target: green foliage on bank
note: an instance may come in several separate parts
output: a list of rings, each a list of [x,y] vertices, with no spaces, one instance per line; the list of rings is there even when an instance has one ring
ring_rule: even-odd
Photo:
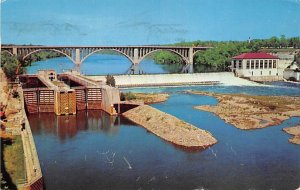
[[[256,52],[262,49],[266,49],[271,52],[288,51],[294,48],[300,48],[300,37],[287,38],[283,35],[279,37],[274,37],[267,39],[256,39],[249,41],[220,41],[222,42],[214,41],[204,41],[182,42],[178,43],[169,45],[175,46],[179,46],[194,47],[200,46],[213,47],[211,49],[204,51],[197,52],[194,58],[194,72],[199,72],[222,71],[226,71],[231,62],[231,58],[242,53],[251,52]],[[161,64],[168,65],[172,65],[169,63],[177,64],[177,67],[182,66],[182,59],[177,55],[173,53],[167,53],[166,54],[164,50],[163,53],[153,54],[153,57],[155,61]],[[178,67],[176,70],[181,71]]]
[[[167,51],[156,51],[158,52],[154,52],[151,56],[153,58],[155,62],[160,64],[163,65],[163,69],[168,71],[170,73],[177,73],[181,72],[182,68],[185,63],[184,62],[180,56],[174,53]]]
[[[120,95],[120,100],[122,101],[126,101],[135,100],[137,98],[135,94],[131,92],[121,92]]]
[[[8,142],[8,140],[1,139],[1,143],[3,143],[3,146],[1,151],[3,151],[3,165],[5,169],[5,171],[1,172],[3,175],[3,172],[7,172],[9,175],[11,182],[4,182],[7,184],[3,184],[4,188],[6,185],[10,189],[15,189],[11,187],[17,186],[16,185],[21,182],[24,182],[25,178],[25,171],[26,173],[24,162],[24,154],[22,141],[21,136],[16,136]],[[1,184],[2,186],[2,182],[1,180]]]
[[[41,52],[34,53],[30,55],[24,59],[21,57],[18,58],[18,59],[22,66],[26,67],[27,66],[31,65],[32,62],[42,61],[48,59],[59,57],[65,56],[57,52],[53,51],[39,51]]]
[[[62,55],[56,52],[48,51],[42,51],[40,52],[34,53],[24,59],[22,57],[18,57],[14,55],[12,55],[6,52],[2,52],[1,55],[1,66],[4,72],[8,78],[9,79],[12,81],[16,79],[17,74],[23,74],[25,70],[25,67],[31,65],[32,62],[39,61],[62,56]]]
[[[1,53],[1,66],[4,72],[8,79],[12,81],[16,79],[17,74],[22,74],[24,70],[19,63],[19,62],[16,56],[13,56],[9,54],[4,52],[5,53]]]

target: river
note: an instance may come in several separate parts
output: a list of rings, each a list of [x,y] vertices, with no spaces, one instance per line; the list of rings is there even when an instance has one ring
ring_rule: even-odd
[[[82,64],[80,68],[81,72],[87,75],[97,75],[118,74],[126,74],[130,68],[132,63],[124,56],[113,54],[94,54],[85,60]],[[60,73],[65,70],[69,70],[74,68],[74,64],[68,58],[64,57],[59,57],[57,58],[49,59],[32,63],[33,66],[27,67],[27,73],[32,74],[36,73],[39,69],[54,69]],[[145,73],[168,73],[168,69],[162,65],[156,63],[151,59],[145,58],[140,64],[140,69]]]
[[[213,97],[193,95],[184,93],[188,89],[225,93],[238,93],[268,95],[300,95],[300,88],[296,86],[286,86],[282,85],[272,87],[206,86],[159,88],[144,88],[126,89],[122,91],[147,92],[165,92],[170,93],[170,97],[165,103],[151,105],[175,116],[198,127],[209,131],[220,141],[211,148],[201,152],[187,152],[177,148],[153,135],[144,129],[121,117],[112,117],[101,111],[80,112],[75,116],[55,116],[55,114],[46,114],[28,115],[34,137],[42,169],[46,189],[131,189],[267,189],[297,189],[300,184],[300,146],[288,143],[290,136],[282,131],[283,127],[296,125],[300,123],[300,117],[291,118],[280,125],[257,130],[245,131],[237,129],[211,113],[193,109],[193,106],[206,104],[215,105],[218,101]],[[108,60],[106,64],[99,66],[102,61],[96,59],[86,63],[86,74],[106,74],[101,72],[107,68],[106,72],[124,72],[108,65],[118,65],[118,61]],[[57,58],[46,61],[49,65],[58,69],[62,58]],[[40,68],[37,62],[30,70]],[[97,60],[99,65],[89,69]]]

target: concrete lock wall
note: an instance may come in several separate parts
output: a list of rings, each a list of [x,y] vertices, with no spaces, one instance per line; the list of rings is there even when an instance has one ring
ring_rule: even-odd
[[[103,99],[102,104],[102,108],[103,110],[111,115],[116,115],[117,113],[117,112],[114,106],[115,103],[120,102],[120,94],[118,89],[111,87],[107,87],[109,86],[102,88],[102,95]]]

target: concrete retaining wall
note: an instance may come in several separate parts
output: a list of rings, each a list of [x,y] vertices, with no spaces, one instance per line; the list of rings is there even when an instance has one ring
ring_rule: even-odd
[[[24,101],[23,97],[21,98],[22,112],[22,116],[24,119],[25,125],[25,129],[21,131],[21,135],[22,139],[24,154],[26,173],[26,183],[24,184],[19,185],[18,188],[41,190],[43,189],[43,184],[42,173],[40,165],[36,148],[33,137],[28,119],[25,112]],[[22,97],[23,96],[23,92],[21,88],[22,87],[18,87],[18,91],[20,95]]]

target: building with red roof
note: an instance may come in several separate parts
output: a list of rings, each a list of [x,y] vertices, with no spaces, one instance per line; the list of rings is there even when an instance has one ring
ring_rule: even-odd
[[[267,79],[278,78],[279,75],[283,75],[278,73],[278,67],[279,59],[277,56],[262,52],[258,52],[260,53],[244,53],[239,55],[232,58],[232,62],[231,66],[232,72],[234,72],[236,76],[243,77],[248,77],[253,80],[263,81],[260,79]]]

